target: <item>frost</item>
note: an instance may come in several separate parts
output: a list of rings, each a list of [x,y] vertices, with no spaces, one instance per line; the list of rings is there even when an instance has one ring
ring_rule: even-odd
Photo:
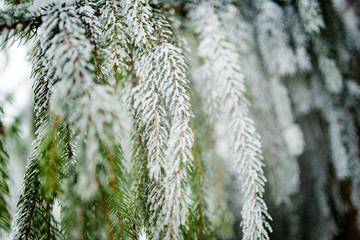
[[[161,168],[164,167],[165,153],[167,146],[168,136],[167,132],[169,125],[166,112],[161,98],[158,93],[158,77],[150,74],[153,73],[152,59],[153,59],[151,55],[144,55],[139,63],[137,63],[141,72],[137,72],[141,80],[138,86],[134,90],[134,100],[135,116],[139,119],[138,123],[140,129],[146,129],[142,135],[144,142],[148,142],[148,149],[150,177],[157,181],[159,181],[161,177]]]
[[[329,135],[331,147],[332,158],[334,166],[336,170],[336,174],[339,179],[343,179],[347,177],[349,173],[348,166],[348,158],[345,147],[342,140],[342,134],[344,126],[343,127],[342,120],[344,118],[344,114],[334,109],[326,112],[327,117],[329,122]]]
[[[245,91],[244,77],[238,55],[233,44],[227,41],[227,34],[221,30],[222,28],[221,23],[215,13],[214,5],[207,2],[203,2],[198,5],[192,10],[190,14],[192,21],[197,23],[194,27],[201,40],[198,51],[198,55],[203,58],[204,63],[202,67],[204,73],[209,72],[202,81],[208,84],[213,84],[212,88],[221,98],[226,104],[225,112],[229,114],[232,120],[230,123],[228,132],[233,151],[234,163],[236,169],[242,181],[242,191],[245,196],[245,201],[242,212],[242,219],[243,239],[249,240],[262,239],[269,239],[267,230],[271,231],[271,228],[266,219],[272,219],[268,214],[266,205],[262,199],[266,179],[263,174],[263,169],[261,143],[259,136],[255,129],[253,121],[249,116],[248,101],[244,95]]]
[[[336,65],[334,60],[331,59],[325,56],[321,56],[319,59],[319,65],[323,75],[326,85],[327,89],[332,93],[338,93],[342,90],[343,86],[343,80],[341,74]]]
[[[348,80],[347,82],[346,80],[346,85],[349,93],[354,96],[359,97],[360,95],[360,87],[358,83],[357,83],[353,80]]]
[[[128,38],[126,35],[127,30],[125,25],[124,20],[121,16],[122,12],[122,1],[104,0],[101,3],[101,7],[100,11],[101,13],[100,18],[100,22],[104,28],[103,32],[104,36],[103,44],[106,45],[108,58],[105,59],[109,62],[105,64],[106,68],[115,70],[120,72],[122,68],[125,68],[125,63],[129,61],[129,53],[126,49],[128,42]],[[108,42],[104,39],[113,39],[113,41]],[[99,30],[96,34],[102,34]]]
[[[303,135],[301,130],[294,122],[291,105],[287,89],[279,80],[274,78],[272,81],[271,87],[273,95],[277,117],[278,121],[283,132],[284,137],[287,145],[289,153],[294,156],[297,156],[301,154],[304,148],[304,142]]]
[[[133,1],[123,1],[123,14],[127,16],[125,20],[127,27],[127,31],[133,33],[131,41],[134,42],[135,46],[142,48],[151,43],[154,39],[153,33],[154,29],[149,21],[152,15],[151,7],[149,5],[149,0],[135,0]]]
[[[140,232],[140,234],[138,240],[147,240],[148,238],[147,237],[145,228],[142,228]]]
[[[251,34],[252,29],[244,19],[240,12],[238,8],[231,4],[227,4],[221,12],[220,11],[221,16],[220,21],[222,21],[222,25],[226,32],[233,33],[228,36],[230,41],[236,46],[240,53],[245,54],[250,51],[249,46],[253,40]]]
[[[92,180],[91,182],[87,176],[87,172],[83,172],[85,173],[80,174],[80,177],[76,186],[76,187],[75,191],[81,196],[82,200],[87,201],[91,200],[95,197],[98,190],[96,185]]]
[[[170,43],[172,33],[164,28],[159,29],[148,24],[149,19],[164,26],[168,26],[166,18],[161,17],[154,11],[150,16],[150,8],[145,1],[134,2],[134,6],[127,9],[131,16],[128,23],[130,30],[135,32],[134,44],[141,49],[147,44],[152,47],[140,57],[135,66],[140,80],[139,85],[134,88],[134,108],[139,127],[145,131],[141,134],[148,150],[149,170],[151,179],[156,183],[160,183],[161,187],[153,187],[148,201],[151,205],[151,212],[150,221],[156,221],[156,227],[150,229],[156,240],[162,236],[166,239],[181,239],[181,226],[186,226],[186,220],[189,214],[190,198],[186,195],[190,192],[187,185],[188,179],[188,173],[192,165],[193,157],[192,151],[193,139],[193,133],[190,127],[190,120],[193,115],[190,106],[190,98],[187,92],[189,82],[186,77],[186,66],[182,50]],[[155,45],[152,41],[156,39],[149,34],[157,32],[161,44]],[[172,122],[168,122],[166,109],[170,109]],[[137,13],[139,7],[144,7],[144,11]]]
[[[99,193],[97,178],[95,174],[99,165],[107,163],[107,156],[105,160],[100,146],[112,139],[116,142],[120,135],[121,125],[119,122],[119,110],[118,100],[114,95],[114,91],[110,86],[102,85],[95,85],[93,81],[93,73],[94,69],[87,66],[91,59],[92,44],[85,34],[85,29],[76,9],[72,6],[64,7],[55,6],[43,19],[44,31],[40,34],[41,47],[48,50],[44,53],[47,66],[58,66],[54,71],[54,78],[59,79],[52,89],[52,100],[50,106],[53,112],[61,118],[66,119],[70,127],[77,133],[77,137],[83,141],[80,145],[76,153],[78,157],[77,162],[77,168],[81,169],[78,176],[79,180],[74,187],[79,197],[85,201],[93,200]]]
[[[293,82],[290,84],[289,89],[289,95],[291,96],[292,102],[295,102],[294,107],[294,113],[299,116],[308,114],[313,107],[313,103],[311,97],[311,92],[307,83],[296,78],[295,78]]]
[[[299,156],[304,150],[304,140],[303,133],[299,126],[297,125],[291,125],[291,126],[284,130],[284,138],[288,148],[290,154],[294,156]]]
[[[319,33],[321,28],[323,28],[325,25],[320,12],[319,4],[317,0],[298,0],[298,6],[301,18],[306,32],[310,34]]]
[[[33,5],[32,4],[31,9],[36,10],[51,4],[61,5],[62,4],[71,5],[75,3],[77,1],[75,0],[34,0]]]
[[[286,75],[294,74],[296,70],[296,59],[293,51],[288,44],[289,39],[285,32],[285,29],[283,19],[284,14],[281,8],[274,3],[270,1],[265,1],[261,6],[261,13],[258,15],[256,23],[257,38],[260,51],[263,57],[268,70],[270,74],[283,76]]]
[[[344,129],[346,129],[346,112],[340,108],[335,105],[331,100],[332,98],[330,94],[318,81],[314,81],[312,87],[312,93],[314,97],[315,107],[321,109],[323,116],[327,120],[328,124],[328,130],[332,162],[334,166],[337,178],[342,179],[348,177],[349,173],[349,160],[346,148],[342,137],[343,135]]]
[[[337,234],[336,217],[345,212],[344,203],[360,210],[359,115],[360,88],[355,75],[358,30],[353,15],[347,15],[347,9],[355,9],[352,1],[344,11],[337,12],[332,3],[327,5],[317,0],[278,1],[266,0],[242,1],[240,5],[235,1],[123,0],[39,1],[25,0],[13,7],[8,0],[0,14],[1,37],[4,41],[37,39],[32,52],[35,130],[36,139],[26,172],[24,184],[13,226],[13,239],[60,237],[68,239],[161,239],[168,240],[197,239],[236,239],[240,227],[232,227],[239,221],[243,240],[268,240],[271,230],[269,213],[264,198],[268,199],[275,219],[274,227],[277,231],[271,237],[282,239],[306,238],[309,233],[315,239],[332,239]],[[345,180],[351,185],[351,204],[338,193],[339,183]],[[62,209],[61,226],[52,221],[51,209],[58,200]],[[309,216],[321,223],[320,227],[311,225],[307,220]],[[282,232],[282,224],[290,227]],[[345,16],[343,23],[339,15]]]
[[[289,29],[290,27],[291,36],[294,42],[295,53],[297,64],[299,71],[306,72],[307,72],[313,69],[312,68],[310,56],[308,52],[307,51],[307,47],[309,43],[309,41],[308,37],[304,32],[300,22],[300,19],[294,8],[289,6],[285,10],[285,15],[287,20],[288,18],[287,28]]]

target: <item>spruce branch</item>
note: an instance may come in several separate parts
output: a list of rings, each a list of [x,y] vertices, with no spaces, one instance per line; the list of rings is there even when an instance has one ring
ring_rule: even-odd
[[[149,217],[150,204],[148,203],[149,193],[150,193],[154,183],[150,176],[149,155],[149,150],[147,147],[147,141],[144,139],[143,130],[137,118],[139,114],[135,108],[135,94],[129,94],[127,100],[133,124],[133,129],[131,138],[133,143],[132,158],[133,169],[136,176],[134,182],[134,186],[133,190],[134,194],[133,203],[133,225],[132,223],[133,238],[135,239],[146,233],[142,233],[139,231],[145,231],[144,229],[150,226]],[[135,57],[137,53],[131,52],[130,55],[131,60],[130,65],[129,81],[133,90],[140,86],[142,83],[141,79],[136,74]]]
[[[13,38],[13,42],[19,39],[27,41],[36,35],[37,29],[41,26],[42,22],[42,16],[37,12],[29,10],[29,4],[21,4],[16,7],[9,7],[4,10],[0,10],[0,37],[1,35],[5,36],[1,44],[3,47]]]
[[[142,78],[136,88],[134,88],[134,108],[136,113],[135,117],[140,120],[137,124],[139,129],[143,132],[142,137],[142,142],[147,142],[147,158],[149,169],[150,178],[159,181],[161,177],[161,170],[164,165],[165,151],[167,147],[166,143],[168,138],[167,133],[168,125],[166,113],[165,109],[157,92],[156,79],[152,76],[150,76],[149,80]],[[148,55],[141,58],[145,61],[149,60]],[[143,63],[138,64],[144,67],[148,66]],[[149,70],[152,71],[152,67],[151,65]]]
[[[259,61],[258,56],[252,55],[248,57],[248,61],[244,61],[244,70],[246,77],[252,81],[248,81],[252,98],[257,100],[253,107],[254,119],[257,124],[257,128],[262,138],[264,159],[266,166],[265,172],[273,201],[277,204],[290,201],[292,195],[299,191],[300,181],[299,165],[296,160],[297,158],[296,154],[304,150],[304,140],[302,132],[294,122],[295,110],[292,114],[291,104],[291,100],[288,95],[287,89],[279,79],[269,79],[262,73],[258,71]],[[292,86],[300,91],[298,86]],[[268,120],[263,121],[264,117]],[[266,90],[271,89],[271,91]]]
[[[49,116],[39,124],[36,133],[37,137],[34,143],[34,147],[30,156],[25,174],[24,181],[29,184],[23,185],[19,199],[15,219],[12,228],[14,239],[37,239],[42,236],[48,239],[56,239],[62,237],[62,233],[57,222],[52,215],[51,211],[55,197],[59,191],[59,175],[62,171],[61,168],[62,164],[59,161],[57,146],[57,136],[60,123],[60,119]],[[43,115],[50,115],[49,109],[43,109]]]
[[[186,211],[187,207],[184,198],[186,186],[185,185],[187,177],[186,171],[190,162],[189,146],[191,146],[192,133],[188,125],[191,113],[185,87],[188,83],[186,79],[185,65],[181,51],[170,43],[165,42],[163,35],[168,31],[163,25],[159,25],[152,19],[152,15],[146,12],[139,15],[137,11],[138,24],[143,28],[137,31],[142,34],[139,38],[155,31],[160,40],[160,45],[155,46],[142,56],[140,62],[134,66],[138,69],[137,74],[140,78],[139,85],[134,88],[135,95],[134,108],[137,114],[141,114],[140,128],[145,130],[145,141],[149,152],[148,155],[150,177],[154,179],[156,182],[160,181],[163,189],[153,188],[149,201],[154,215],[150,219],[157,219],[156,224],[153,228],[155,238],[159,237],[163,234],[166,239],[180,239],[180,234],[179,229],[180,225],[186,226],[185,222],[188,214],[183,214],[179,215],[179,211]],[[174,113],[172,126],[167,123],[167,119],[166,106]],[[168,208],[159,206],[162,201],[170,210],[169,214],[162,211]],[[170,160],[168,165],[164,162],[165,156]],[[163,168],[166,174],[160,178],[162,170]],[[161,60],[160,65],[160,69],[157,65],[157,60]],[[148,21],[153,24],[144,26],[144,22],[148,24]],[[141,46],[140,42],[135,43],[136,46]],[[184,163],[184,169],[180,168]],[[161,233],[165,228],[166,232]],[[166,82],[161,80],[166,78]],[[147,40],[142,42],[146,44]],[[168,136],[168,130],[171,132]]]
[[[100,9],[100,23],[104,26],[102,30],[104,34],[104,45],[107,46],[107,50],[109,57],[107,60],[105,57],[104,61],[107,62],[111,59],[109,66],[113,69],[108,69],[115,72],[115,73],[120,72],[122,68],[125,68],[125,64],[130,61],[129,57],[128,44],[128,37],[126,34],[126,19],[123,15],[123,7],[120,1],[106,0],[97,2]],[[113,41],[109,41],[110,38]]]
[[[148,0],[132,0],[124,2],[123,7],[123,14],[127,16],[125,22],[127,26],[127,31],[132,33],[130,37],[130,42],[136,47],[140,49],[146,49],[153,44],[154,37],[152,33],[153,29],[149,20],[152,14],[152,10]]]
[[[292,48],[290,48],[288,35],[286,34],[283,19],[284,14],[282,8],[272,1],[265,1],[261,6],[261,13],[257,15],[256,29],[258,46],[262,55],[263,60],[269,74],[273,76],[276,75],[284,76],[294,74],[296,70],[296,59]]]
[[[10,229],[11,216],[10,215],[8,202],[10,195],[8,182],[9,178],[9,172],[8,165],[9,157],[5,148],[5,129],[0,118],[0,216],[1,214],[0,221],[0,238],[1,236],[3,231],[8,232]],[[2,107],[0,105],[0,113],[2,116],[3,112]]]
[[[11,22],[6,20],[5,17],[7,15],[11,15],[7,12],[1,12],[3,19],[1,19],[0,26],[0,32],[8,31],[13,30],[20,30],[18,31],[25,30],[33,30],[39,27],[40,27],[41,23],[42,23],[41,16],[38,16],[34,18],[28,19],[22,19],[20,18],[14,21],[14,19],[10,19],[12,20]]]
[[[96,175],[95,179],[100,193],[100,201],[104,216],[105,220],[106,228],[107,235],[109,240],[113,240],[114,239],[113,235],[113,231],[110,220],[109,215],[109,207],[106,201],[104,191],[101,183],[99,178]],[[122,235],[122,230],[121,233]]]
[[[114,41],[114,46],[115,48],[114,55],[117,61],[119,61],[118,56],[117,44],[118,38],[117,28],[116,24],[113,24]],[[113,19],[116,19],[116,15],[115,4],[113,0],[111,2],[111,7]],[[114,69],[116,72],[117,68],[117,64],[115,61],[114,65]]]
[[[112,178],[112,193],[114,196],[114,203],[117,209],[116,211],[116,215],[118,219],[119,228],[121,239],[124,239],[123,229],[121,216],[118,208],[118,201],[116,196],[117,188],[117,184],[120,184],[118,183],[117,182],[117,174],[115,170],[115,165],[113,156],[111,148],[109,146],[109,155],[111,168]]]
[[[189,125],[192,114],[190,107],[190,100],[186,90],[189,83],[186,77],[186,68],[184,60],[181,54],[181,50],[170,44],[162,44],[158,50],[164,60],[163,73],[159,73],[168,81],[164,81],[164,85],[160,86],[163,96],[171,96],[166,104],[173,113],[172,127],[170,127],[169,142],[168,148],[166,154],[168,160],[168,164],[166,168],[166,176],[163,182],[165,193],[165,202],[171,210],[169,217],[164,208],[163,215],[164,219],[159,222],[163,227],[165,222],[168,226],[165,237],[171,239],[180,239],[180,234],[179,230],[181,225],[186,226],[188,196],[187,173],[192,165],[192,158],[191,149],[193,142],[193,135]]]
[[[41,136],[35,143],[35,146],[32,155],[29,159],[28,165],[25,174],[24,182],[27,184],[22,186],[22,192],[19,198],[17,206],[17,210],[14,222],[12,228],[14,239],[38,239],[41,235],[41,230],[44,223],[46,224],[46,208],[44,195],[42,191],[41,184],[39,180],[39,163],[40,159],[38,157],[37,152],[42,140]]]
[[[321,11],[319,6],[319,2],[316,0],[311,1],[309,0],[298,0],[297,3],[298,10],[305,30],[308,34],[318,34],[323,27],[325,26],[324,21],[321,15]]]
[[[35,120],[36,132],[37,137],[34,143],[34,147],[31,155],[29,159],[24,179],[24,184],[22,187],[22,192],[19,198],[16,216],[12,228],[13,234],[15,239],[36,239],[43,234],[43,228],[45,228],[45,235],[49,238],[54,238],[61,233],[58,229],[57,224],[47,211],[51,206],[53,199],[57,192],[58,182],[56,175],[57,162],[56,144],[57,126],[53,126],[49,107],[50,95],[50,88],[54,83],[53,72],[44,66],[44,52],[39,43],[38,43],[33,55],[33,67],[32,76],[35,80],[33,85],[34,95]],[[58,119],[56,125],[60,124]],[[57,232],[56,236],[52,232]]]
[[[198,196],[196,198],[198,201],[196,210],[199,212],[200,227],[196,230],[196,235],[197,239],[202,239],[208,223],[205,219],[206,215],[205,211],[205,207],[204,205],[206,204],[204,196],[204,189],[203,189],[205,185],[204,180],[204,174],[202,164],[198,147],[196,130],[193,126],[192,129],[194,136],[193,152],[194,156],[194,162],[197,164],[194,164],[194,168],[193,172],[196,172],[195,179],[197,185],[197,189],[193,192],[197,192]],[[189,233],[191,228],[189,225]],[[189,239],[191,239],[190,236]]]
[[[338,93],[340,93],[343,88],[343,81],[342,76],[334,60],[330,58],[325,55],[320,55],[318,61],[320,70],[321,70],[327,88],[329,92],[337,94]]]
[[[84,4],[86,3],[80,3],[78,7],[77,8],[78,14],[80,15],[81,19],[85,26],[87,31],[86,31],[93,47],[94,61],[96,68],[97,78],[99,83],[101,83],[101,77],[104,73],[102,72],[101,67],[100,56],[106,56],[106,52],[101,48],[101,45],[102,37],[100,33],[101,31],[100,19],[97,17],[95,13],[96,9],[96,5],[92,3]]]
[[[238,56],[233,45],[226,41],[227,37],[226,33],[217,31],[221,25],[213,5],[206,2],[198,4],[190,15],[194,22],[198,22],[198,25],[194,27],[201,41],[200,48],[207,47],[213,51],[209,53],[206,49],[199,49],[200,57],[204,57],[205,67],[212,67],[206,70],[212,72],[218,81],[216,87],[222,90],[220,95],[227,106],[232,120],[230,124],[232,131],[230,135],[235,161],[235,166],[243,182],[242,189],[246,199],[242,212],[242,217],[243,239],[269,239],[266,229],[271,231],[271,228],[266,219],[271,219],[267,212],[267,208],[263,199],[264,185],[266,181],[263,171],[262,154],[260,138],[255,129],[253,121],[249,117],[248,101],[245,96],[245,91],[244,78]]]
[[[109,87],[93,84],[92,76],[97,76],[96,70],[91,59],[91,40],[87,39],[85,33],[86,25],[82,19],[86,22],[93,21],[98,25],[96,18],[87,20],[85,15],[74,6],[66,7],[56,7],[50,10],[44,19],[44,26],[45,30],[42,39],[45,48],[57,48],[64,49],[63,53],[56,51],[46,51],[46,59],[55,67],[55,76],[60,80],[55,86],[53,101],[58,115],[67,120],[68,124],[77,134],[80,141],[80,147],[77,154],[75,169],[77,176],[80,180],[75,184],[75,188],[81,189],[83,185],[97,186],[99,192],[92,191],[85,195],[77,193],[73,200],[83,202],[87,204],[96,204],[98,200],[102,210],[101,214],[105,225],[108,238],[113,238],[117,232],[117,226],[121,224],[121,219],[110,217],[114,211],[118,215],[119,211],[128,211],[119,205],[119,200],[117,194],[108,194],[106,189],[113,189],[107,183],[103,176],[108,176],[115,167],[115,160],[111,157],[106,156],[110,146],[105,145],[110,139],[118,139],[116,133],[120,132],[121,126],[117,112],[116,105],[106,106],[102,103],[118,101],[114,96],[113,90]],[[85,221],[87,225],[90,220],[88,213],[80,215],[78,221]],[[66,229],[68,236],[76,236],[76,231],[70,226],[70,231]],[[123,157],[116,159],[118,167],[122,165]],[[124,174],[120,171],[116,171],[117,181]],[[85,112],[80,112],[75,109],[81,106]],[[77,230],[85,235],[91,232],[85,233],[85,229]],[[81,38],[77,35],[77,31],[83,32]],[[124,195],[122,201],[126,202],[126,195]],[[117,187],[116,192],[120,193],[121,189]],[[66,75],[61,73],[66,68]],[[46,45],[51,41],[53,45]],[[100,114],[106,118],[99,118]],[[121,230],[119,235],[124,235]],[[86,141],[88,148],[84,146]],[[68,211],[67,207],[63,208]]]

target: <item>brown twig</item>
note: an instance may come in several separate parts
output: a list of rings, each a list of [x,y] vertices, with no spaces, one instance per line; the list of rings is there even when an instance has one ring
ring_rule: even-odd
[[[35,194],[35,196],[33,196],[33,200],[31,205],[31,209],[29,213],[29,224],[26,230],[25,235],[25,239],[27,240],[29,238],[30,230],[31,232],[32,219],[35,209],[36,203],[36,199],[38,195],[38,191],[36,191]]]
[[[119,61],[118,57],[117,44],[117,30],[116,21],[114,24],[114,40],[115,54],[114,58],[115,58]],[[116,19],[116,13],[115,11],[114,0],[111,1],[112,12],[115,19]],[[115,61],[114,65],[114,69],[116,73],[117,71],[117,67],[118,67]]]
[[[4,127],[1,121],[0,122],[0,137],[5,135],[5,132]]]
[[[51,168],[52,186],[52,193],[55,194],[56,194],[58,188],[57,169],[57,165],[56,167],[57,161],[57,154],[56,150],[57,144],[57,136],[58,128],[60,124],[61,118],[58,116],[56,116],[55,119],[55,124],[54,126],[52,139],[51,146]]]
[[[202,187],[202,183],[201,181],[204,176],[197,147],[196,136],[196,132],[194,126],[192,129],[194,137],[194,150],[193,148],[194,153],[194,157],[196,164],[197,167],[200,173],[200,177],[197,184],[198,186],[199,206],[200,217],[201,221],[201,225],[197,232],[198,239],[201,239],[202,235],[202,232],[205,226],[205,220],[203,206],[203,195],[202,197],[203,192]]]
[[[160,39],[160,43],[162,44],[165,43],[164,37],[163,36],[157,27],[154,20],[153,20],[151,16],[149,16],[149,20],[153,23],[153,27],[154,29],[157,33]]]
[[[171,221],[170,228],[170,240],[174,239],[173,238],[173,227],[174,229],[173,220],[173,216],[175,200],[177,188],[177,181],[178,173],[180,172],[181,164],[179,164],[178,167],[177,171],[175,173],[175,184],[173,193],[171,211],[170,217]],[[179,151],[181,154],[181,147]]]
[[[104,195],[103,188],[101,184],[100,180],[96,175],[95,179],[98,186],[98,187],[100,194],[100,198],[101,206],[103,211],[106,224],[107,233],[108,237],[109,240],[113,240],[114,239],[112,231],[110,219],[109,214],[109,209]]]
[[[84,21],[85,26],[86,26],[89,33],[90,41],[94,48],[95,59],[95,63],[97,72],[97,75],[99,83],[100,83],[101,74],[100,61],[99,55],[98,52],[98,48],[97,44],[95,40],[94,34],[91,28],[90,24],[89,24]],[[115,39],[115,43],[116,45],[116,41]]]
[[[124,240],[125,239],[123,233],[123,227],[121,223],[121,216],[118,207],[118,202],[116,196],[116,185],[117,187],[116,175],[114,165],[114,161],[112,153],[111,147],[107,147],[109,148],[109,155],[111,168],[113,181],[112,188],[114,200],[116,207],[117,217],[119,222],[119,226],[121,238],[122,239]]]
[[[0,25],[0,32],[3,32],[4,30],[11,31],[9,30],[21,29],[23,30],[29,27],[30,28],[32,29],[40,27],[40,26],[42,23],[42,21],[41,16],[36,17],[36,18],[23,21],[17,21],[10,24],[5,23],[1,24]]]

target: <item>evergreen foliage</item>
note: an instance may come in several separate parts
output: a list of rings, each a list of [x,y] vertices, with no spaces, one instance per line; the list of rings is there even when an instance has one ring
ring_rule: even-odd
[[[6,151],[5,146],[4,139],[5,141],[5,129],[0,119],[0,167],[1,165],[0,172],[0,215],[1,213],[0,222],[0,227],[2,230],[9,231],[10,229],[10,224],[11,218],[9,210],[9,207],[7,203],[9,196],[9,188],[8,183],[9,177],[8,166],[9,157]],[[0,107],[0,111],[1,117],[4,113],[2,107]],[[2,232],[0,232],[0,237],[2,236]]]
[[[15,1],[5,0],[0,11],[0,45],[6,48],[15,42],[31,42],[31,51],[35,135],[14,217],[11,212],[9,161],[12,156],[7,142],[15,133],[3,119],[6,115],[4,104],[0,103],[0,237],[9,235],[13,239],[130,239],[138,240],[227,239],[262,240],[275,239],[330,239],[360,236],[360,159],[359,142],[360,112],[358,108],[360,96],[360,76],[356,70],[359,65],[360,48],[350,40],[360,35],[358,28],[349,25],[331,1],[319,0],[276,1],[268,0],[198,0],[194,1],[150,0],[21,0]]]

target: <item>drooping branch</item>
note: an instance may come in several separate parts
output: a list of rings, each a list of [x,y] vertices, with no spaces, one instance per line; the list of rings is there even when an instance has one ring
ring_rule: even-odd
[[[13,22],[1,22],[2,19],[0,19],[0,32],[14,30],[23,30],[28,29],[32,30],[36,29],[41,26],[42,22],[41,16],[38,16],[32,19],[24,19],[20,20],[20,19]],[[4,14],[2,13],[0,12],[0,14]]]
[[[17,39],[23,40],[27,40],[32,37],[36,34],[37,30],[42,24],[42,17],[39,13],[28,10],[29,5],[25,4],[21,4],[16,7],[10,7],[5,10],[0,10],[0,35],[4,35],[5,37],[0,45],[5,46],[10,39],[14,38],[13,42]]]

